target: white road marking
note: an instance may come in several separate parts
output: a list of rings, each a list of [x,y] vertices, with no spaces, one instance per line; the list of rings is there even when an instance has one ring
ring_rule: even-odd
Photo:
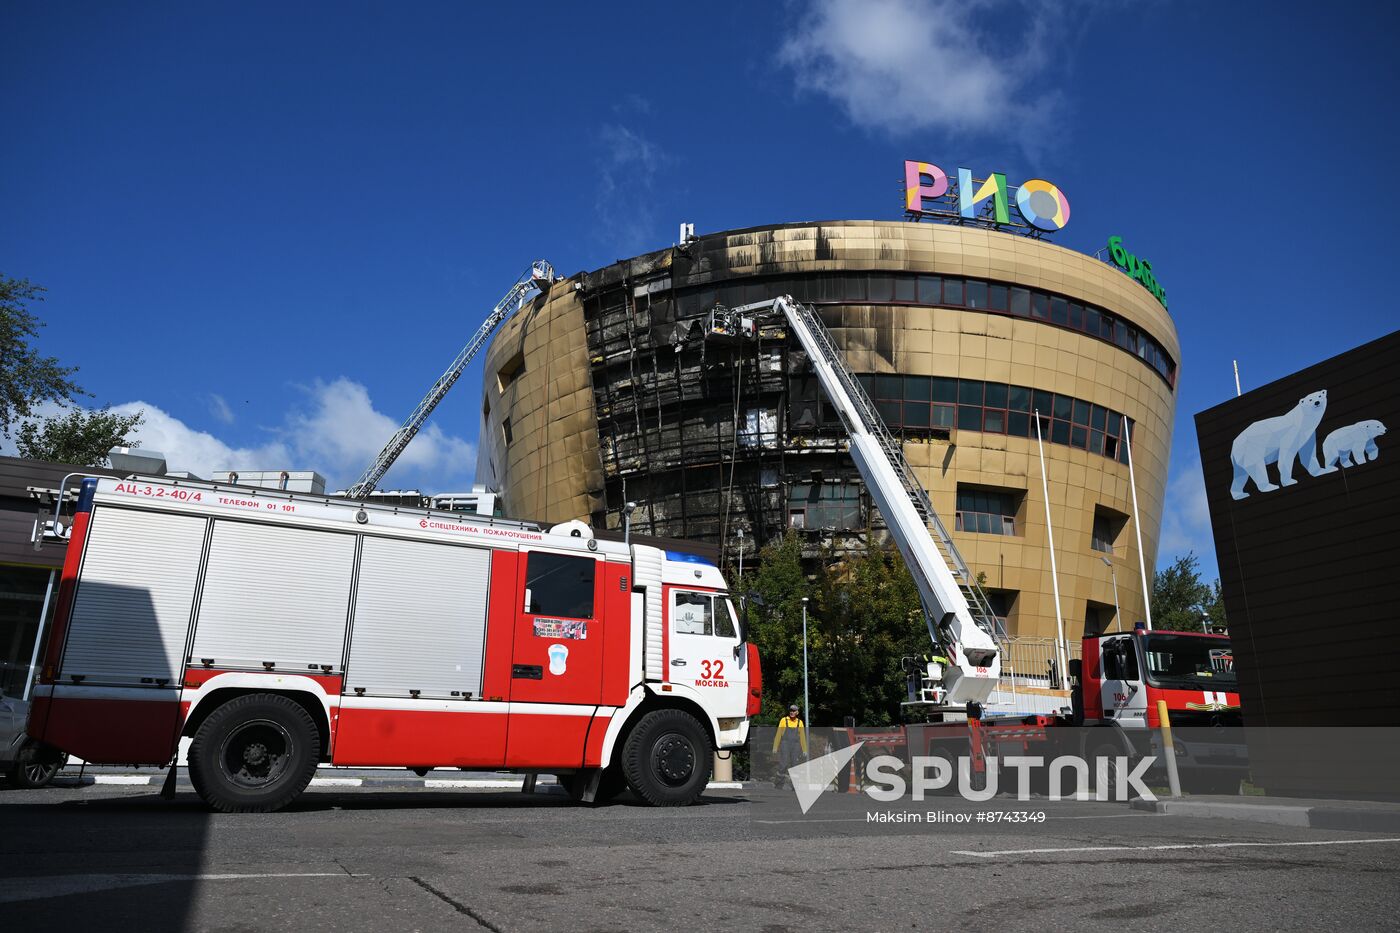
[[[1257,847],[1295,847],[1400,843],[1400,837],[1393,838],[1302,841],[1256,842],[1244,841],[1216,843],[1168,844],[1145,846],[1099,846],[986,851],[952,850],[950,854],[986,858],[1019,855],[1102,852],[1190,850]]]
[[[861,823],[872,822],[864,817],[851,818],[800,818],[780,820],[754,820],[755,823],[768,824],[856,822]],[[1067,820],[1093,820],[1123,818],[1140,818],[1153,815],[1145,812],[1139,813],[1121,813],[1097,815],[1067,816],[1048,816],[1046,823]],[[1009,826],[1044,825],[1038,823],[1018,824],[1004,824]],[[970,823],[960,825],[974,825],[978,823],[974,815]]]
[[[310,782],[310,786],[318,786],[329,787],[334,786],[357,787],[364,785],[364,780],[360,778],[313,778]]]
[[[428,788],[446,788],[461,789],[466,788],[489,789],[511,789],[518,790],[523,787],[523,780],[456,779],[424,779],[424,786]],[[557,785],[540,782],[536,785],[538,790]]]
[[[352,877],[343,872],[319,873],[253,873],[247,874],[223,873],[161,874],[87,874],[27,877],[0,879],[0,903],[7,903],[96,892],[126,887],[176,882],[295,878]]]
[[[95,783],[100,784],[129,785],[146,785],[150,784],[152,779],[150,776],[116,775],[99,774],[92,776]]]

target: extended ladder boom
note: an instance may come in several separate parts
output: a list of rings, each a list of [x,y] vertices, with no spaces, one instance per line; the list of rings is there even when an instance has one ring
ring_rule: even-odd
[[[845,365],[826,328],[814,312],[786,295],[779,298],[733,309],[724,327],[729,334],[744,332],[743,316],[771,312],[783,314],[790,330],[807,353],[818,380],[848,433],[850,453],[913,576],[920,595],[932,641],[949,659],[945,704],[960,705],[970,702],[985,703],[1000,677],[999,651],[993,634],[995,623],[984,598],[904,457],[900,443],[891,435],[871,401]]]
[[[409,417],[395,432],[373,462],[347,492],[349,498],[361,498],[370,494],[416,435],[431,413],[460,377],[465,368],[497,328],[538,290],[542,291],[557,278],[549,262],[541,260],[533,263],[530,269],[516,281],[483,322],[443,375],[439,377]]]

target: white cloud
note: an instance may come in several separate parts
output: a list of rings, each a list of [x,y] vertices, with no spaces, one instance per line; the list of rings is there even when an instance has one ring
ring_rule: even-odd
[[[1213,576],[1214,560],[1214,545],[1202,468],[1198,460],[1169,479],[1166,492],[1158,559],[1158,566],[1167,566],[1174,558],[1193,552],[1200,559],[1205,576]]]
[[[208,479],[213,472],[228,470],[271,470],[288,468],[291,453],[283,445],[272,443],[250,448],[233,447],[209,433],[195,429],[151,403],[136,401],[113,406],[113,411],[124,414],[144,413],[144,422],[129,435],[140,448],[163,453],[169,469],[189,472]]]
[[[860,3],[837,0],[814,0],[809,10],[791,20],[796,26],[779,51],[778,61],[792,69],[798,88],[832,98],[856,125],[897,136],[933,129],[958,132],[998,130],[1022,139],[1034,138],[1052,122],[1059,95],[1044,91],[1040,83],[1056,41],[1050,25],[1055,8],[988,0],[866,0]],[[993,31],[976,20],[980,13],[997,23]]]
[[[211,394],[209,398],[209,406],[211,414],[215,419],[225,424],[232,424],[236,418],[226,400],[221,395],[215,394]]]
[[[316,470],[326,476],[330,488],[343,488],[356,479],[401,422],[375,409],[364,386],[343,378],[328,383],[320,382],[304,389],[306,406],[287,412],[281,425],[268,431],[266,440],[250,446],[235,446],[208,432],[194,428],[150,402],[135,401],[113,406],[113,410],[126,414],[144,410],[145,422],[133,433],[141,447],[164,453],[169,470],[185,470],[207,479],[213,472],[293,469]],[[471,481],[475,466],[475,446],[463,438],[447,434],[439,425],[431,424],[421,430],[380,485],[382,489],[414,484],[430,492]]]
[[[669,159],[663,150],[639,131],[620,124],[605,124],[597,131],[601,152],[598,169],[595,231],[609,248],[627,253],[659,248],[665,244],[657,240],[655,201],[657,174]]]

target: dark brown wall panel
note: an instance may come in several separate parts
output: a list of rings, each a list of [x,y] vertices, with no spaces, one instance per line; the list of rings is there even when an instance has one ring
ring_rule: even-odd
[[[1400,336],[1397,332],[1197,414],[1196,423],[1220,572],[1247,725],[1326,725],[1339,723],[1400,726],[1400,475]],[[1254,437],[1281,433],[1277,425],[1254,426],[1268,418],[1300,420],[1299,401],[1325,389],[1327,402],[1313,441],[1320,462],[1326,438],[1337,429],[1365,422],[1381,422],[1390,432],[1375,438],[1376,457],[1365,462],[1312,477],[1306,468],[1308,445],[1291,471],[1295,484],[1263,492],[1249,479],[1241,499],[1231,494],[1236,473],[1231,450],[1247,428]],[[1277,464],[1267,466],[1269,483],[1280,485]]]

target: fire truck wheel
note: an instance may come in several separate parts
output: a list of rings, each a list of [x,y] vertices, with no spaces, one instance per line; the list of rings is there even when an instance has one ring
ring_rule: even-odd
[[[212,712],[198,729],[188,751],[188,773],[196,791],[209,806],[222,812],[272,812],[286,806],[300,795],[315,773],[320,742],[317,726],[305,709],[293,699],[273,694],[249,694],[235,698]]]
[[[710,773],[711,744],[704,728],[693,716],[679,710],[665,709],[650,712],[641,719],[627,737],[622,751],[621,762],[627,783],[640,799],[654,806],[684,806],[693,803],[704,790]]]
[[[1097,792],[1097,760],[1102,758],[1107,760],[1107,786],[1106,791],[1110,800],[1116,800],[1120,783],[1124,782],[1128,771],[1120,767],[1120,757],[1125,756],[1122,745],[1112,742],[1101,742],[1088,754],[1089,775],[1090,781]],[[1126,788],[1129,797],[1135,796],[1130,788]],[[1127,763],[1130,771],[1133,763],[1130,758]]]

